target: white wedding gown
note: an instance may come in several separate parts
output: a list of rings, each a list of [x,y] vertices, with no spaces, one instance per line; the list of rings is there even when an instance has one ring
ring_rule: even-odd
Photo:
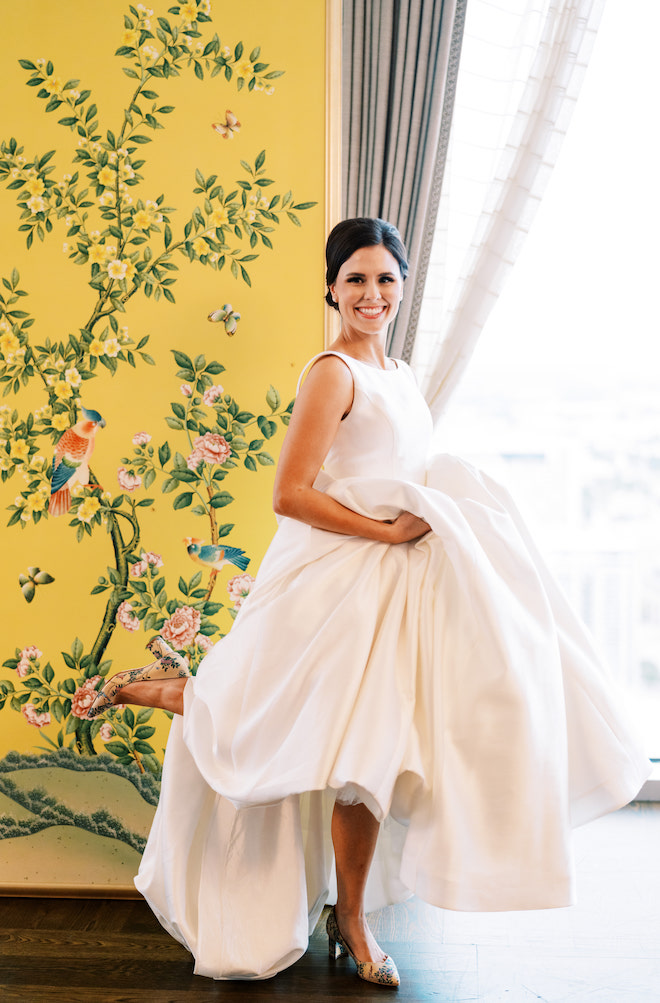
[[[369,909],[416,894],[435,906],[464,910],[515,910],[565,906],[574,901],[569,829],[619,807],[635,796],[650,770],[622,718],[619,703],[582,627],[543,564],[504,489],[454,456],[427,456],[432,428],[428,409],[406,364],[384,371],[340,354],[354,376],[354,406],[341,425],[316,485],[352,510],[383,521],[406,509],[426,519],[433,531],[415,543],[393,545],[327,532],[284,517],[231,632],[212,649],[184,690],[184,715],[173,720],[165,758],[160,801],[136,882],[163,926],[196,956],[195,973],[216,978],[266,978],[294,962],[304,951],[333,881],[329,821],[335,794],[345,801],[363,801],[383,823],[367,894]]]

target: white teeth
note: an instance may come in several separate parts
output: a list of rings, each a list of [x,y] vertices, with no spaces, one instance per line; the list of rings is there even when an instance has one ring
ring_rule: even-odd
[[[379,307],[377,308],[357,308],[358,312],[366,316],[371,317],[375,317],[379,315],[384,311],[384,307]]]

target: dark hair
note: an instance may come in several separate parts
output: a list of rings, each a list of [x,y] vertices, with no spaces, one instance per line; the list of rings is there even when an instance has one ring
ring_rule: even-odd
[[[361,217],[342,221],[335,226],[328,237],[326,248],[326,283],[328,287],[335,282],[342,264],[358,250],[364,247],[382,245],[394,256],[397,261],[404,281],[408,273],[407,253],[400,234],[394,225],[382,219]],[[338,310],[338,305],[334,302],[328,288],[325,299],[331,307]]]

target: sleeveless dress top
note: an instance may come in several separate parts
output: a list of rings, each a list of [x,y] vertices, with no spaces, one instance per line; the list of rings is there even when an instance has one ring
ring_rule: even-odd
[[[425,519],[433,530],[416,542],[394,545],[333,533],[284,517],[230,633],[210,651],[184,690],[184,715],[174,717],[166,752],[160,801],[136,882],[164,927],[194,954],[195,973],[221,979],[267,978],[300,958],[334,883],[329,821],[334,801],[364,802],[382,823],[367,890],[367,910],[417,895],[433,905],[459,910],[517,910],[567,906],[574,900],[569,829],[629,802],[651,769],[623,718],[617,694],[598,661],[590,639],[544,565],[506,491],[488,477],[454,456],[429,454],[431,417],[409,367],[401,361],[384,370],[333,352],[352,372],[355,401],[341,425],[314,486],[354,511],[384,521],[407,509]]]

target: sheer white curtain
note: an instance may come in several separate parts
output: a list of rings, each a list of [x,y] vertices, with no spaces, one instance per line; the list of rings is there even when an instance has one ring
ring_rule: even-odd
[[[412,363],[435,417],[440,415],[467,364],[484,325],[522,245],[558,155],[584,77],[605,0],[469,0],[447,168]]]

